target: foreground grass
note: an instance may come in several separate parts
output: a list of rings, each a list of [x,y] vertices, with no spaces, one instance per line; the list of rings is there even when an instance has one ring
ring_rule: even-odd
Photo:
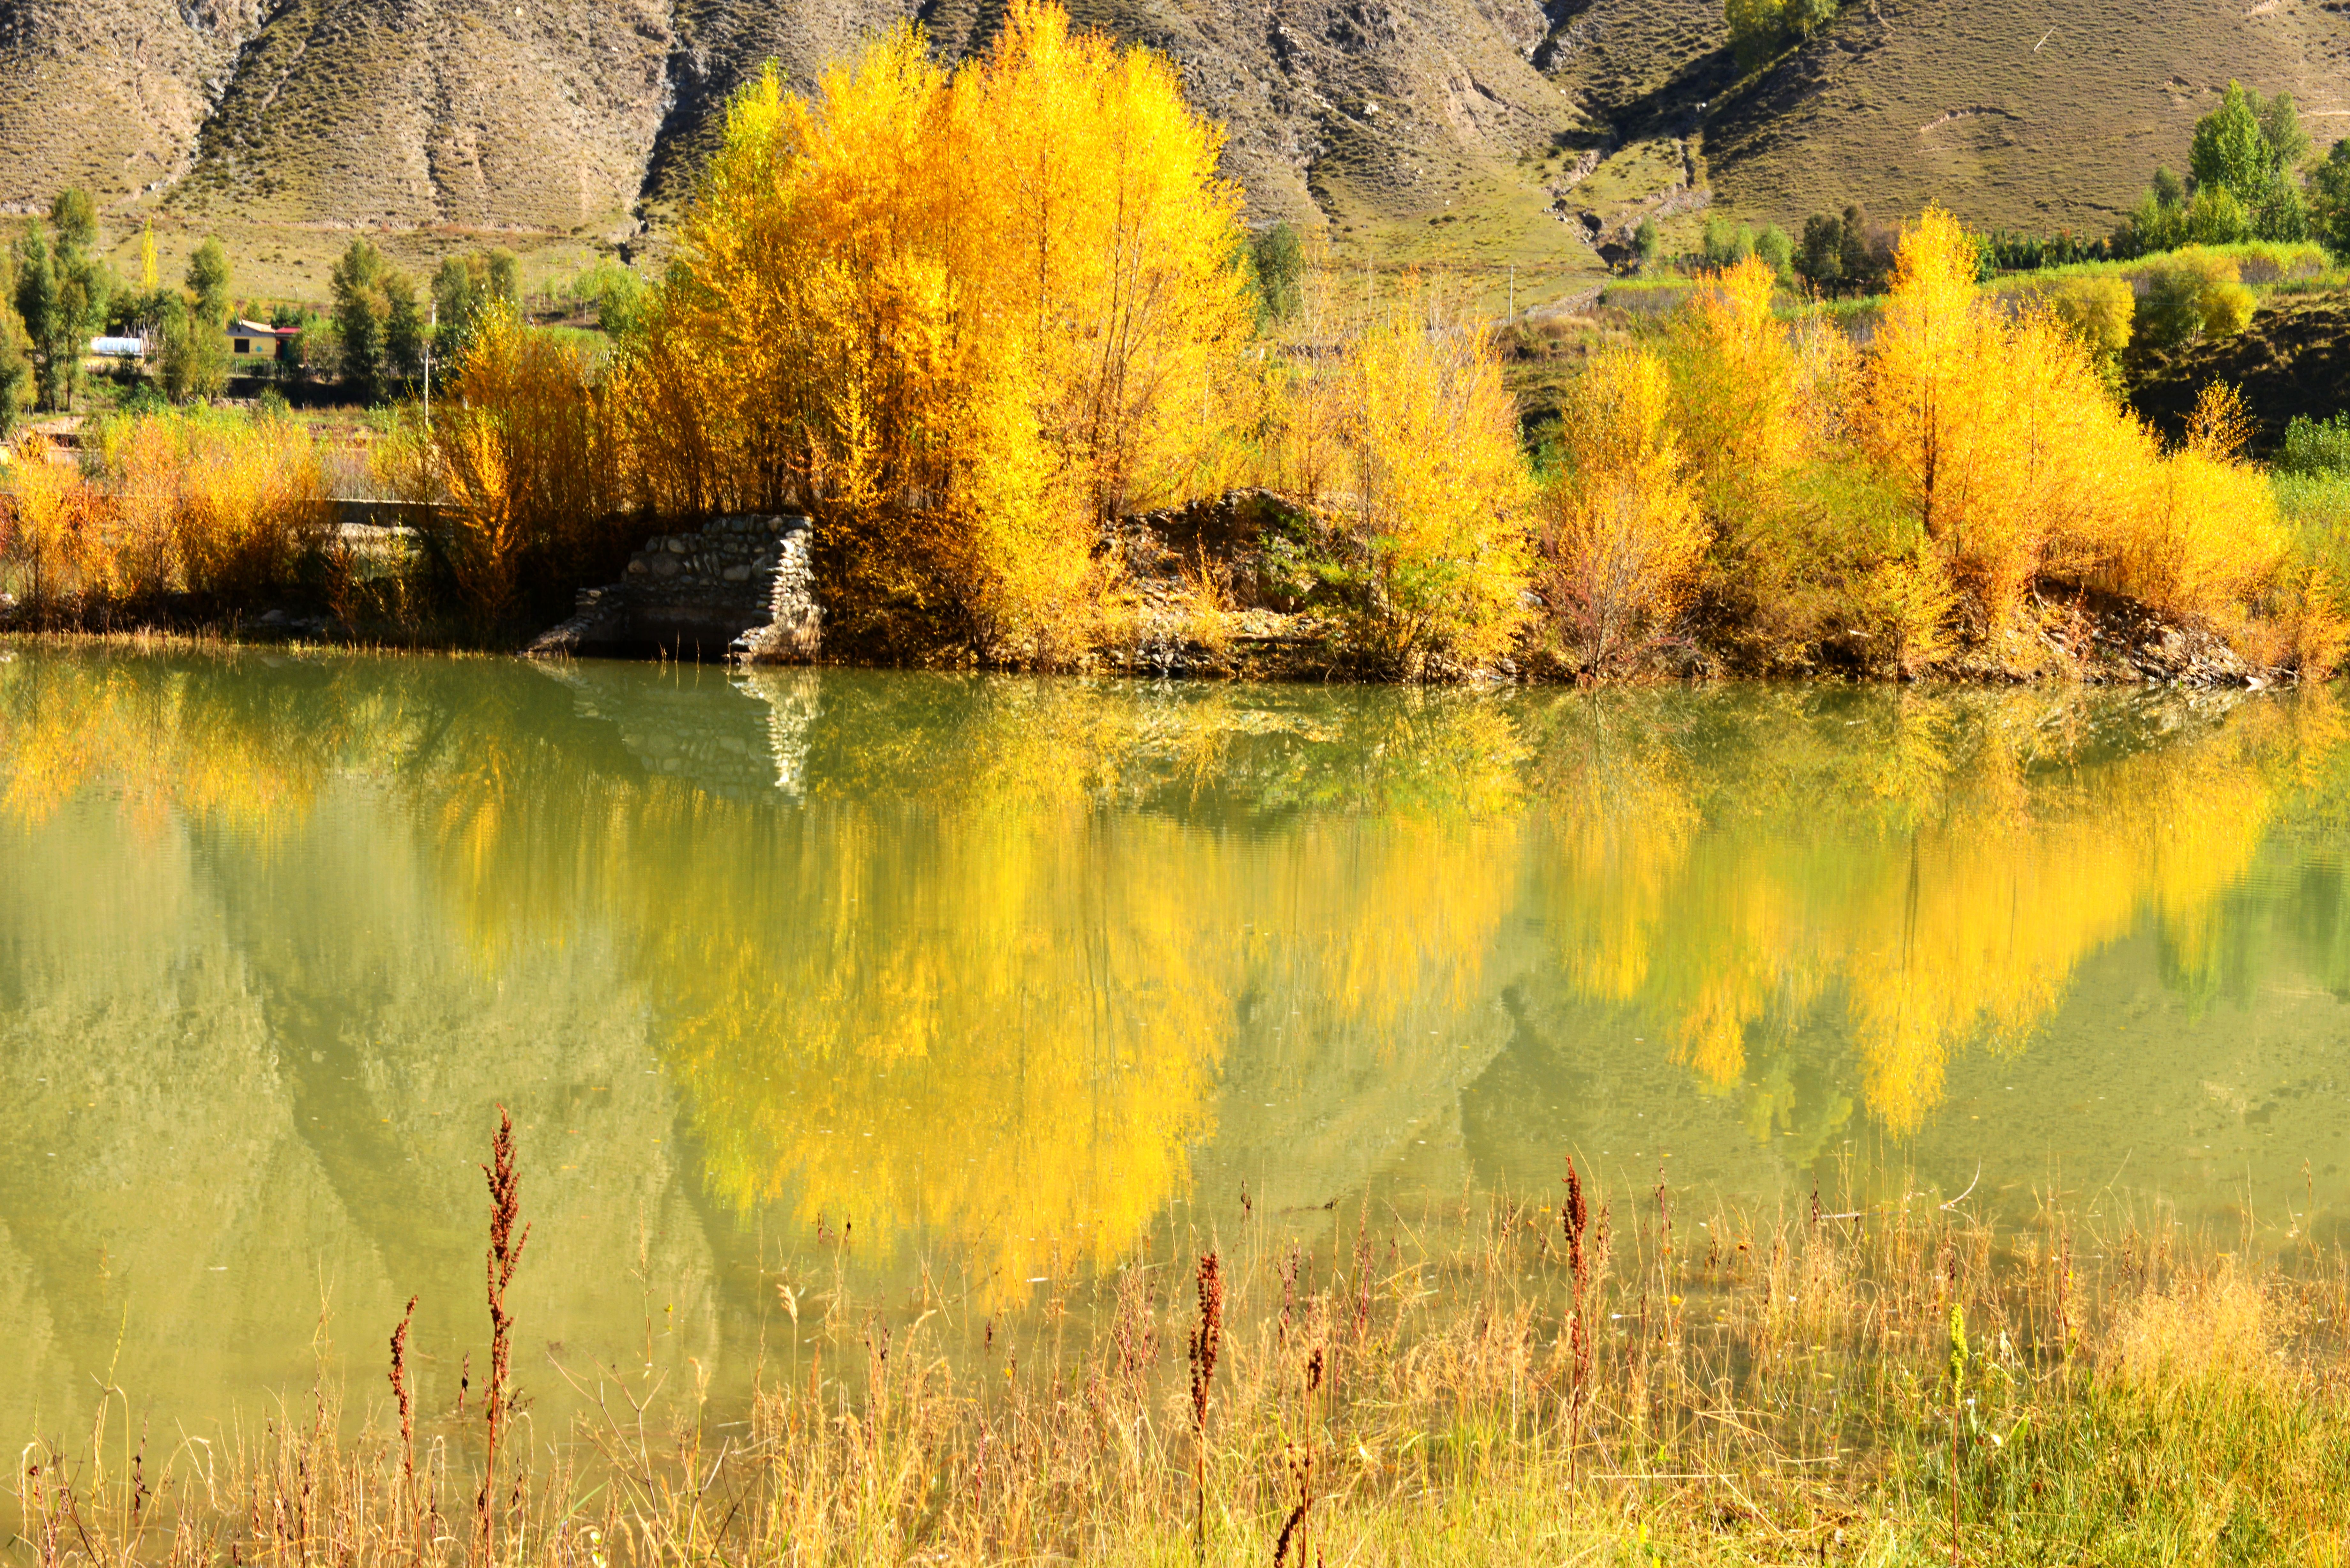
[[[331,1387],[258,1432],[158,1453],[99,1422],[86,1446],[36,1442],[19,1468],[19,1553],[38,1564],[444,1563],[2341,1563],[2350,1497],[2344,1260],[2295,1236],[2265,1260],[2195,1242],[2172,1224],[2077,1220],[2053,1210],[2002,1231],[1916,1195],[1844,1215],[1679,1215],[1663,1186],[1626,1214],[1502,1203],[1419,1219],[1347,1214],[1311,1245],[1254,1220],[1210,1251],[1135,1259],[1092,1280],[1053,1285],[1037,1309],[986,1317],[921,1285],[911,1302],[855,1299],[837,1252],[832,1284],[797,1289],[748,1412],[657,1402],[649,1375],[558,1367],[589,1410],[567,1437],[481,1478],[481,1412],[423,1423],[387,1404],[348,1436]]]

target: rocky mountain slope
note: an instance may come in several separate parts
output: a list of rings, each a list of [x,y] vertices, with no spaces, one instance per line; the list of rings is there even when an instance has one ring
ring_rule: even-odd
[[[1650,213],[1691,232],[1709,202],[1783,224],[1855,198],[1889,214],[1939,198],[1975,223],[2098,228],[2132,199],[2155,163],[2182,161],[2189,127],[2230,78],[2298,93],[2320,144],[2350,131],[2350,2],[2317,0],[1855,0],[1831,27],[1750,82],[1735,84],[1718,0],[1074,0],[1078,20],[1170,51],[1201,104],[1230,125],[1229,169],[1247,188],[1253,214],[1326,223],[1334,239],[1388,260],[1477,259],[1597,271],[1594,247]],[[733,88],[771,57],[803,85],[863,36],[912,16],[951,59],[986,47],[1003,12],[994,0],[0,0],[0,210],[34,211],[62,183],[83,183],[124,217],[151,204],[189,223],[584,235],[623,234],[686,190]]]

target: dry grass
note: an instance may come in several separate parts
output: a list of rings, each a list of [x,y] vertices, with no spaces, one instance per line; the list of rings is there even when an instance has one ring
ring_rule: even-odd
[[[1662,1180],[1651,1192],[1572,1193],[1566,1204],[1470,1199],[1419,1215],[1341,1211],[1307,1237],[1243,1210],[1233,1233],[1161,1245],[1094,1275],[1055,1278],[1026,1313],[985,1320],[926,1281],[910,1300],[858,1298],[842,1236],[828,1237],[830,1269],[785,1282],[749,1409],[709,1408],[702,1387],[663,1403],[646,1374],[555,1365],[588,1412],[494,1490],[475,1471],[486,1436],[478,1413],[429,1422],[421,1446],[391,1408],[350,1424],[328,1385],[255,1431],[150,1449],[117,1392],[82,1443],[35,1442],[18,1469],[23,1541],[38,1566],[221,1563],[703,1563],[1834,1561],[2339,1561],[2350,1494],[2344,1260],[2295,1233],[2282,1254],[2222,1251],[2162,1220],[2087,1219],[2051,1202],[2004,1229],[1916,1192],[1844,1212],[1693,1210]]]

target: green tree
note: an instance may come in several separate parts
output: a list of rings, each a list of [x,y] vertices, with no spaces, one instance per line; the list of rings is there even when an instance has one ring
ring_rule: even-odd
[[[54,238],[37,222],[26,226],[16,244],[15,303],[29,341],[39,401],[48,409],[69,411],[90,337],[106,320],[107,277],[88,247],[96,235],[95,219],[87,195],[77,191],[62,192],[50,209]]]
[[[230,361],[223,326],[204,314],[202,306],[175,299],[171,301],[160,326],[157,361],[158,379],[165,396],[177,404],[215,396],[225,387]]]
[[[2220,108],[2199,119],[2195,128],[2190,152],[2190,170],[2199,191],[2223,190],[2249,207],[2265,192],[2274,171],[2271,155],[2251,96],[2231,79]]]
[[[2308,181],[2313,235],[2327,246],[2337,258],[2350,258],[2350,138],[2336,141],[2328,155],[2312,171]]]
[[[2225,185],[2210,185],[2199,189],[2185,215],[2185,237],[2189,243],[2216,245],[2237,244],[2253,237],[2253,223],[2242,202]]]
[[[519,265],[510,252],[494,251],[444,257],[432,283],[431,296],[435,323],[431,326],[438,380],[443,372],[452,376],[490,306],[500,303],[520,310]]]
[[[522,294],[518,261],[513,254],[503,249],[494,249],[487,257],[487,278],[490,293],[496,299],[511,306],[519,311],[522,306]]]
[[[2300,120],[2295,101],[2289,92],[2281,92],[2263,101],[2256,93],[2251,97],[2277,174],[2287,176],[2294,175],[2310,154],[2311,141]]]
[[[1765,226],[1754,241],[1753,253],[1772,267],[1783,282],[1791,282],[1794,277],[1794,246],[1788,234],[1774,223]]]
[[[1632,246],[1638,269],[1644,273],[1653,270],[1662,255],[1662,240],[1653,217],[1644,217],[1634,232]]]
[[[27,400],[32,379],[29,339],[12,303],[15,293],[14,258],[5,252],[0,252],[0,441],[11,432],[16,417]]]
[[[1250,239],[1249,254],[1258,297],[1260,321],[1286,321],[1302,307],[1305,265],[1304,245],[1296,230],[1285,221],[1279,222]]]
[[[77,188],[68,188],[58,192],[52,202],[49,216],[50,226],[55,231],[60,249],[81,253],[92,251],[98,244],[99,227],[95,205],[88,192]]]
[[[1708,265],[1718,268],[1734,265],[1754,253],[1755,233],[1750,224],[1733,224],[1725,215],[1709,218],[1704,227],[1702,240],[1702,258]]]
[[[1835,17],[1842,0],[1724,0],[1723,16],[1729,29],[1731,47],[1739,68],[1745,72],[1755,68],[1782,51],[1802,42]]]
[[[337,263],[330,278],[335,323],[342,354],[342,373],[346,381],[380,397],[398,380],[414,379],[421,370],[426,324],[413,280],[364,238],[355,238]]]
[[[1875,232],[1864,208],[1856,203],[1847,205],[1842,216],[1841,232],[1842,247],[1841,265],[1845,285],[1853,291],[1864,293],[1879,283],[1890,267],[1894,250],[1889,236]]]
[[[231,267],[225,248],[216,237],[207,237],[191,256],[185,277],[185,286],[192,300],[192,309],[195,319],[219,328],[225,328],[231,309]]]
[[[1835,295],[1844,278],[1842,261],[1845,249],[1842,220],[1832,214],[1814,214],[1806,220],[1794,259],[1794,271],[1822,295]]]

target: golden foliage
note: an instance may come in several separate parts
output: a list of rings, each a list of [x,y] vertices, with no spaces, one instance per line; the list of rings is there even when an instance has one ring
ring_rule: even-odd
[[[94,478],[51,462],[36,440],[21,447],[8,555],[26,573],[28,597],[47,614],[75,605],[88,614],[119,604],[141,605],[173,590],[242,601],[291,586],[301,564],[325,539],[331,514],[327,483],[313,439],[288,421],[176,411],[108,421],[95,430]]]
[[[1784,473],[1809,445],[1805,410],[1820,400],[1816,379],[1828,369],[1799,351],[1790,327],[1773,313],[1776,273],[1761,258],[1752,256],[1718,274],[1701,276],[1669,327],[1665,356],[1672,376],[1673,410],[1688,462],[1711,516],[1738,515],[1769,498]],[[1570,438],[1577,417],[1571,411],[1566,421]]]
[[[2043,295],[2048,309],[2094,354],[2110,356],[2126,349],[2131,338],[2137,304],[2135,291],[2127,279],[2109,275],[2064,278],[2047,286]]]
[[[1649,350],[1626,348],[1603,354],[1586,372],[1565,415],[1560,468],[1544,490],[1541,509],[1542,587],[1559,632],[1568,641],[1578,667],[1596,673],[1608,670],[1669,626],[1682,604],[1708,539],[1681,446],[1671,427],[1672,390],[1664,361]],[[1727,443],[1744,445],[1754,462],[1771,463],[1778,422],[1768,410],[1743,431],[1721,431]]]
[[[625,547],[626,532],[616,523],[617,461],[598,414],[593,365],[581,348],[525,326],[512,304],[499,299],[483,312],[442,418],[431,435],[431,454],[448,497],[443,554],[459,590],[479,618],[494,625],[515,611],[525,584],[560,578],[584,558],[612,557]]]
[[[1017,0],[990,53],[950,75],[933,64],[920,31],[904,26],[824,76],[812,100],[786,97],[772,73],[741,95],[682,233],[688,253],[659,291],[617,382],[652,507],[666,512],[804,505],[814,513],[848,616],[906,616],[988,658],[1048,662],[1066,655],[1097,597],[1090,553],[1097,518],[1191,495],[1191,472],[1215,429],[1218,384],[1246,329],[1232,187],[1215,173],[1222,132],[1191,114],[1165,57],[1072,28],[1057,5]]]
[[[1417,678],[1432,656],[1477,666],[1503,656],[1525,618],[1527,468],[1516,437],[1514,410],[1486,335],[1480,327],[1438,325],[1424,309],[1399,304],[1351,336],[1338,369],[1314,380],[1303,397],[1295,450],[1311,446],[1316,431],[1333,439],[1327,495],[1319,496],[1336,520],[1341,559],[1360,598],[1356,637],[1372,662]]]

